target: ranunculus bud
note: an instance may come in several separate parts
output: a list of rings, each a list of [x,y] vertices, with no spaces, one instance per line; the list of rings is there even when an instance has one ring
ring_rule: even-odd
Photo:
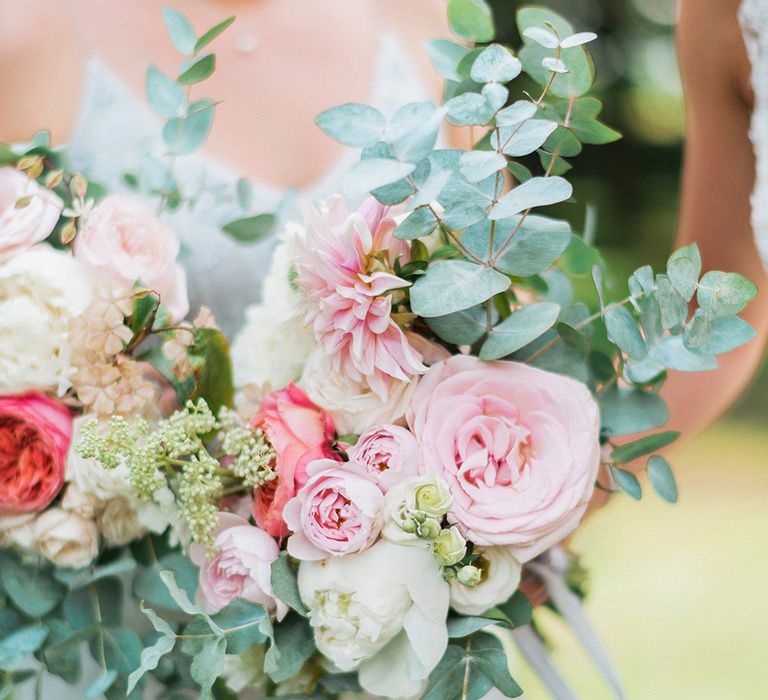
[[[449,528],[441,530],[432,544],[433,553],[438,561],[442,566],[453,566],[463,559],[466,553],[466,541],[455,525]]]
[[[414,497],[416,509],[432,517],[438,518],[444,516],[451,507],[453,499],[446,483],[441,479],[432,478],[425,481],[415,489]]]
[[[482,577],[482,573],[480,569],[472,565],[468,565],[461,568],[457,573],[457,580],[463,585],[469,587],[474,587],[479,583]]]
[[[418,533],[421,538],[428,540],[434,540],[441,534],[441,526],[439,521],[433,518],[426,518],[423,523],[420,524],[418,528]]]

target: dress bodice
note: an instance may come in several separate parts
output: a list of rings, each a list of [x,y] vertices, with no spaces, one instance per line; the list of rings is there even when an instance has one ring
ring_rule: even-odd
[[[193,312],[202,305],[210,306],[223,330],[230,335],[240,327],[245,307],[259,300],[261,279],[267,270],[274,239],[253,245],[240,244],[221,233],[222,223],[251,214],[275,211],[287,193],[267,183],[252,183],[253,193],[250,212],[244,213],[237,203],[236,188],[240,174],[203,154],[194,154],[180,159],[174,174],[184,195],[195,200],[194,207],[183,205],[167,218],[180,237],[185,249],[182,261],[188,273],[191,308]],[[123,172],[152,172],[151,164],[161,158],[164,151],[161,136],[162,123],[99,57],[93,57],[88,62],[83,104],[70,146],[72,165],[113,191],[126,190]],[[379,36],[375,74],[368,101],[388,116],[405,103],[428,99],[429,91],[420,79],[406,48],[396,34],[385,32]],[[300,212],[300,204],[340,191],[341,176],[356,159],[356,152],[347,151],[319,181],[297,194],[286,216]]]

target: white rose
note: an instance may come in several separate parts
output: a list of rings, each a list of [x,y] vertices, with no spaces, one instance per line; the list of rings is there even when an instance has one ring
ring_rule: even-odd
[[[494,606],[504,602],[516,591],[519,585],[521,576],[521,565],[505,547],[498,546],[484,549],[479,561],[474,564],[479,567],[482,573],[480,582],[472,588],[451,580],[450,591],[450,597],[451,607],[459,613],[467,615],[479,615]]]
[[[66,488],[60,504],[62,509],[76,513],[87,519],[94,518],[103,509],[104,503],[92,494],[83,493],[77,485],[70,483]]]
[[[162,533],[168,525],[168,521],[159,507],[154,504],[124,497],[119,497],[109,500],[97,518],[98,528],[108,544],[116,546],[122,546],[141,537],[149,531]]]
[[[436,536],[440,529],[440,521],[450,508],[453,499],[447,484],[439,475],[432,473],[421,476],[408,478],[396,484],[387,492],[384,515],[385,524],[381,535],[393,542],[408,543],[418,542],[429,534],[429,524],[425,529],[424,524],[434,520],[437,526]]]
[[[99,534],[94,522],[75,513],[58,508],[52,508],[40,514],[34,525],[36,545],[39,552],[57,566],[76,569],[85,567],[93,561],[98,553]]]
[[[401,421],[410,403],[411,396],[417,385],[417,379],[413,378],[410,382],[393,382],[390,387],[388,399],[384,401],[365,384],[355,382],[342,373],[333,372],[331,360],[319,347],[309,356],[300,383],[312,401],[330,413],[340,434],[359,434],[372,427],[384,424],[396,424]]]
[[[383,540],[360,554],[328,559],[321,562],[301,562],[298,579],[301,598],[310,611],[310,623],[313,628],[318,649],[342,671],[359,670],[359,680],[364,689],[374,694],[389,697],[407,697],[418,693],[429,674],[442,657],[447,645],[446,619],[448,604],[448,587],[432,554],[426,547],[405,547]]]
[[[74,370],[71,365],[68,329],[70,321],[81,313],[91,301],[92,289],[87,273],[71,255],[55,250],[44,243],[14,256],[0,266],[0,384],[4,391],[17,393],[28,388],[58,388],[62,393],[69,385],[69,378]]]
[[[0,546],[6,546],[24,551],[31,551],[34,547],[35,541],[34,522],[38,513],[21,513],[8,515],[0,516]]]

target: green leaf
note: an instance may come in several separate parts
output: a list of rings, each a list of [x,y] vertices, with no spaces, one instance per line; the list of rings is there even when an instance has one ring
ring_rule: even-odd
[[[265,668],[274,682],[279,682],[287,680],[297,674],[306,661],[315,653],[316,649],[312,629],[306,619],[294,614],[290,614],[275,627],[275,640],[268,651],[265,660]]]
[[[623,306],[618,306],[605,313],[604,319],[609,339],[628,355],[634,359],[642,360],[647,354],[646,344],[634,318],[627,308]]]
[[[702,266],[701,256],[697,244],[692,244],[674,252],[670,257],[667,264],[667,274],[671,283],[676,290],[687,302],[691,300],[697,288]]]
[[[496,220],[508,218],[532,208],[554,204],[567,200],[572,194],[572,187],[568,181],[556,176],[550,177],[535,177],[515,187],[494,206],[488,216],[489,220]]]
[[[203,81],[212,75],[216,67],[216,59],[215,54],[207,54],[195,60],[181,73],[177,79],[177,83],[181,85],[191,85]]]
[[[715,318],[708,338],[704,343],[696,348],[696,352],[707,355],[716,355],[728,352],[752,340],[756,335],[755,329],[747,322],[736,316],[726,316],[728,317]]]
[[[431,154],[436,143],[442,121],[447,108],[438,108],[431,102],[416,102],[407,104],[398,109],[387,125],[382,141],[391,146],[397,159],[402,162],[418,163]]]
[[[470,78],[477,83],[493,82],[507,83],[517,77],[522,70],[522,65],[509,49],[498,44],[491,44],[480,53],[473,63],[470,73]]]
[[[665,458],[658,455],[653,455],[648,461],[647,468],[650,482],[652,487],[659,496],[668,503],[673,504],[678,501],[678,490],[673,472],[669,464]]]
[[[416,209],[407,216],[396,228],[394,234],[398,238],[404,240],[411,240],[423,237],[432,233],[439,224],[428,207],[424,206]]]
[[[451,30],[457,37],[470,41],[483,43],[491,41],[495,34],[495,29],[492,10],[484,0],[449,0],[448,7],[448,19]]]
[[[560,125],[547,139],[542,146],[551,153],[557,152],[559,156],[568,157],[574,157],[579,155],[582,150],[582,145],[569,129]]]
[[[316,117],[315,122],[324,132],[342,144],[353,147],[363,147],[370,146],[379,141],[384,133],[386,122],[384,117],[379,110],[364,104],[349,103],[330,108]]]
[[[660,307],[662,324],[665,329],[672,329],[685,323],[688,313],[688,306],[684,298],[676,291],[668,277],[665,275],[657,275],[656,280],[657,289],[655,295]]]
[[[196,36],[194,29],[188,19],[180,12],[170,7],[163,7],[163,18],[169,35],[176,49],[181,53],[187,55],[191,55],[195,48]]]
[[[489,101],[485,95],[472,92],[466,92],[450,99],[445,104],[448,110],[447,117],[450,122],[456,126],[478,125],[482,126],[488,124],[493,118],[498,108]]]
[[[214,104],[211,100],[206,99],[193,103],[190,107],[185,117],[174,118],[166,122],[162,132],[164,141],[172,152],[179,155],[187,155],[198,149],[205,141],[210,130],[214,115]]]
[[[138,599],[142,599],[154,607],[159,607],[171,609],[179,609],[159,575],[159,570],[169,570],[174,572],[176,584],[184,590],[189,598],[194,599],[198,583],[198,570],[187,557],[180,553],[176,552],[161,557],[156,566],[150,566],[141,571],[134,580],[133,587],[133,594]]]
[[[282,552],[279,558],[273,562],[271,569],[271,584],[275,596],[301,615],[306,617],[308,614],[308,610],[301,599],[298,586],[296,573],[291,565],[287,552]]]
[[[182,117],[188,108],[188,102],[186,94],[183,88],[165,75],[154,66],[150,65],[147,70],[145,82],[145,89],[150,106],[160,115],[167,118]]]
[[[349,169],[343,179],[343,188],[350,193],[363,194],[397,182],[415,171],[415,165],[408,163],[402,163],[395,160],[382,158],[370,158],[358,162]]]
[[[431,317],[442,316],[466,309],[476,305],[509,288],[511,282],[506,276],[488,267],[467,261],[440,261],[430,266],[425,275],[415,282],[411,290],[411,308],[414,313],[423,317]]]
[[[144,648],[141,653],[139,666],[131,672],[128,678],[127,692],[130,694],[144,675],[148,672],[156,669],[162,657],[173,649],[175,645],[175,637],[166,635],[162,635],[150,646]]]
[[[202,35],[196,42],[194,46],[194,53],[198,53],[203,48],[209,44],[228,28],[235,20],[236,16],[231,16],[213,27]]]
[[[141,654],[143,647],[141,640],[133,630],[125,628],[106,627],[101,630],[103,637],[104,650],[107,668],[116,670],[120,675],[128,675],[139,666]],[[90,644],[93,656],[97,659],[98,640],[92,637]]]
[[[651,359],[669,369],[686,372],[697,372],[716,369],[718,365],[717,361],[714,357],[705,355],[698,352],[694,352],[685,347],[683,336],[666,336],[658,341],[648,352]]]
[[[69,586],[72,590],[83,587],[104,578],[112,576],[117,576],[132,571],[136,568],[136,563],[133,559],[125,557],[116,560],[106,564],[78,571],[64,570],[59,570],[55,572],[57,579]]]
[[[242,243],[253,244],[261,241],[267,238],[274,230],[276,219],[273,214],[265,213],[257,215],[238,219],[225,224],[221,229],[231,238]]]
[[[596,120],[590,120],[574,119],[569,122],[569,128],[573,134],[580,142],[593,145],[603,145],[617,141],[622,137],[621,133]]]
[[[740,313],[757,294],[757,287],[749,280],[735,273],[726,273],[718,271],[709,271],[700,279],[697,296],[698,303],[701,307],[710,308],[713,314],[718,317],[727,316]]]
[[[499,149],[506,155],[513,157],[522,157],[530,154],[542,147],[558,127],[557,122],[541,119],[530,119],[514,127],[501,127],[491,135],[491,144],[495,149]]]
[[[241,599],[237,598],[215,615],[213,619],[220,628],[225,631],[238,627],[243,628],[226,634],[227,644],[227,654],[240,654],[246,652],[255,645],[263,643],[269,636],[269,616],[264,607]]]
[[[508,127],[517,126],[534,117],[538,110],[536,104],[527,100],[519,100],[499,111],[496,116],[496,125],[500,127]]]
[[[425,319],[430,329],[445,341],[457,345],[473,345],[486,333],[487,313],[485,306],[475,306],[464,310],[443,316],[439,316]]]
[[[213,637],[204,640],[200,651],[194,656],[190,670],[192,678],[200,685],[201,691],[200,698],[212,698],[211,689],[215,681],[223,673],[226,647],[226,640],[222,637]]]
[[[50,630],[50,634],[43,652],[43,659],[48,672],[60,677],[70,684],[76,684],[80,679],[82,674],[80,648],[81,643],[96,634],[99,629],[96,625],[76,631],[65,620],[49,619],[47,623]]]
[[[192,399],[204,398],[212,411],[216,416],[222,406],[232,407],[234,400],[234,388],[232,366],[228,340],[221,331],[211,328],[195,328],[193,332],[193,343],[188,349],[188,357],[195,371],[196,385]]]
[[[656,394],[636,389],[613,387],[604,392],[599,399],[603,431],[611,435],[620,436],[643,432],[664,425],[668,418],[668,411],[665,403],[661,397]]]
[[[16,560],[7,560],[0,572],[0,580],[8,595],[16,606],[29,617],[36,618],[42,617],[54,609],[64,597],[65,589],[54,578],[49,566],[29,566],[22,564]]]
[[[0,166],[8,165],[15,163],[18,159],[17,154],[7,145],[3,143],[0,143]]]
[[[613,450],[611,454],[611,458],[615,463],[624,464],[630,462],[640,457],[663,448],[675,441],[681,434],[675,431],[667,431],[643,437],[635,441],[620,446]]]
[[[491,625],[499,624],[498,620],[490,618],[465,616],[450,616],[447,621],[448,636],[452,639],[464,638]]]
[[[480,358],[486,360],[495,360],[507,356],[534,341],[554,325],[560,312],[560,305],[552,303],[542,302],[524,306],[512,314],[505,320],[491,330],[480,351]]]
[[[529,600],[522,591],[517,590],[507,601],[497,606],[507,617],[514,628],[525,626],[531,622],[533,613],[533,608]]]
[[[470,182],[478,182],[492,175],[505,168],[507,161],[502,155],[493,151],[468,151],[461,156],[459,163],[459,169],[463,176]]]
[[[15,669],[25,661],[27,657],[39,649],[49,634],[48,629],[40,624],[22,628],[0,641],[0,669],[7,671]]]
[[[85,698],[95,698],[105,693],[114,683],[118,675],[116,670],[109,670],[99,677],[89,685],[85,692]]]
[[[238,204],[242,210],[247,211],[251,208],[253,197],[253,189],[251,184],[246,178],[239,178],[236,184],[236,192]]]
[[[116,626],[122,622],[122,601],[123,589],[122,582],[117,577],[107,577],[94,582],[87,586],[70,591],[64,600],[63,607],[64,616],[75,630],[81,630],[102,624]]]
[[[614,467],[610,467],[610,471],[615,481],[621,490],[635,500],[640,500],[642,496],[642,490],[639,482],[635,475],[626,470]]]
[[[439,39],[426,42],[425,46],[434,69],[440,76],[448,80],[459,82],[463,79],[457,69],[459,63],[469,51],[467,47],[446,39]]]

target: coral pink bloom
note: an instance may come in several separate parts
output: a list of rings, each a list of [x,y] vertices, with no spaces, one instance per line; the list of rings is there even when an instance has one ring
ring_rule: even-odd
[[[334,371],[345,374],[355,382],[365,381],[375,393],[386,400],[391,382],[405,382],[426,370],[421,357],[392,318],[392,291],[406,287],[410,284],[389,271],[396,257],[407,262],[407,246],[393,237],[394,222],[386,216],[387,209],[369,200],[358,212],[349,215],[341,198],[330,198],[321,209],[310,213],[306,234],[300,241],[297,260],[298,284],[310,302],[307,321],[313,325],[316,338],[332,361]]]
[[[265,433],[276,454],[277,478],[255,490],[253,513],[258,526],[275,537],[284,537],[289,533],[283,518],[283,507],[304,485],[308,478],[305,467],[312,461],[325,458],[340,459],[331,448],[335,430],[333,422],[328,414],[313,403],[298,386],[291,384],[285,389],[271,393],[262,400],[260,413],[252,419],[251,424],[262,429]]]

